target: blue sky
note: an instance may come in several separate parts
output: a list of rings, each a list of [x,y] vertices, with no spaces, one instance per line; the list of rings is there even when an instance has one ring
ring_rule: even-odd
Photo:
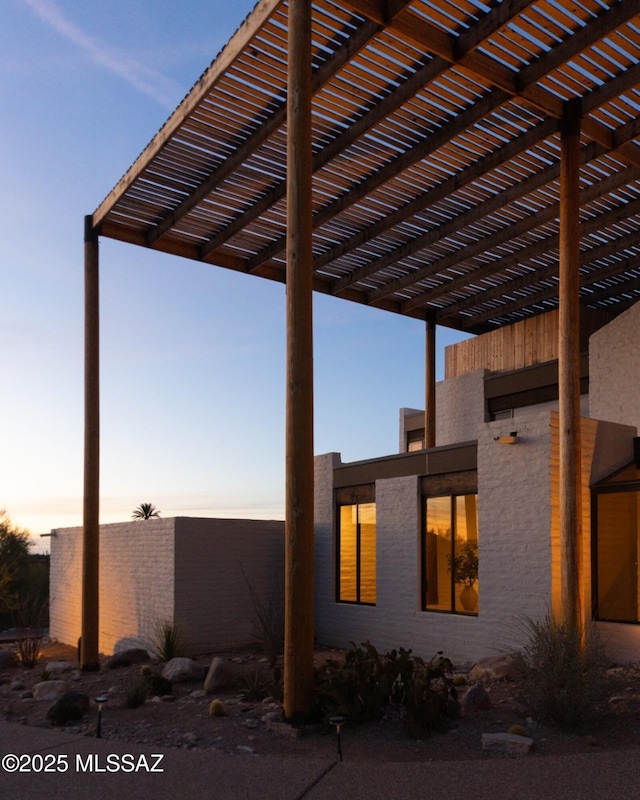
[[[0,365],[4,388],[0,396],[0,503],[15,524],[28,528],[35,537],[53,528],[82,523],[83,422],[83,217],[97,207],[251,10],[251,0],[132,0],[2,0],[0,9],[0,267],[2,303]],[[127,520],[139,502],[153,502],[164,516],[183,515],[283,518],[284,493],[284,288],[280,285],[101,238],[101,522]],[[314,304],[315,344],[315,452],[339,451],[345,461],[396,452],[399,407],[423,407],[424,327],[421,323],[318,294]],[[462,337],[439,328],[439,349]]]

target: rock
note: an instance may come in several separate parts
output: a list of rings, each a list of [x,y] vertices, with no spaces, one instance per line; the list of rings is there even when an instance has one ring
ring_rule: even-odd
[[[69,691],[56,701],[47,712],[47,718],[51,721],[53,725],[65,725],[70,722],[74,722],[80,720],[90,707],[90,700],[88,695],[79,692]]]
[[[205,679],[204,686],[205,691],[210,694],[222,691],[228,691],[238,688],[241,682],[243,677],[246,673],[241,666],[229,660],[226,660],[219,657],[214,657],[212,661]]]
[[[488,682],[505,679],[512,675],[515,667],[513,659],[510,655],[500,655],[502,656],[488,657],[480,660],[475,665],[469,674],[469,682],[474,683],[479,681],[484,682]]]
[[[18,656],[14,651],[10,650],[0,650],[0,670],[12,668],[18,665]]]
[[[533,746],[533,740],[527,737],[508,733],[496,733],[492,734],[486,733],[482,735],[482,749],[487,751],[498,752],[505,752],[512,755],[525,755],[529,753]]]
[[[105,667],[109,669],[114,669],[129,666],[133,664],[148,662],[150,659],[149,653],[143,648],[131,648],[113,654],[105,663]]]
[[[13,691],[18,691],[23,690],[25,689],[25,685],[23,681],[19,680],[13,680],[9,685],[10,690]]]
[[[51,661],[46,664],[45,671],[50,674],[58,674],[72,671],[74,668],[70,662],[66,661]]]
[[[488,710],[491,706],[491,699],[487,691],[481,682],[475,682],[466,692],[461,701],[461,709],[463,714],[467,714],[479,711]]]
[[[189,658],[179,657],[170,660],[165,666],[162,673],[162,677],[173,683],[195,680],[202,680],[203,676],[203,668],[194,660]]]
[[[33,687],[33,693],[36,700],[43,701],[50,701],[54,702],[61,698],[65,693],[69,691],[70,687],[66,680],[51,680],[36,683]]]
[[[189,696],[191,698],[197,700],[202,699],[206,699],[207,695],[206,691],[203,689],[199,689],[191,692]]]
[[[23,700],[33,699],[33,692],[30,690],[26,690],[26,691],[21,692],[20,699]]]

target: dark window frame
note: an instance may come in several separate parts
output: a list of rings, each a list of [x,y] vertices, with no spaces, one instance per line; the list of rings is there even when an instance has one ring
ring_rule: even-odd
[[[375,505],[375,492],[372,493],[370,487],[363,487],[360,491],[356,489],[349,492],[340,492],[336,498],[336,525],[335,574],[335,603],[375,607],[376,602],[362,601],[361,596],[361,577],[362,573],[361,550],[361,536],[359,507],[363,505]],[[341,598],[341,507],[357,506],[356,536],[356,563],[355,567],[356,579],[356,600]],[[376,521],[376,600],[377,598],[377,519]]]
[[[592,618],[597,621],[621,624],[640,625],[640,609],[637,614],[637,619],[623,619],[600,616],[599,609],[599,527],[598,500],[601,496],[615,494],[640,493],[640,479],[615,482],[615,477],[629,468],[633,464],[629,463],[591,488],[591,595],[592,599],[591,608]],[[640,558],[635,571],[640,572]]]
[[[455,555],[456,528],[454,521],[456,516],[454,511],[456,498],[472,495],[476,497],[476,508],[478,497],[477,489],[470,491],[444,492],[436,494],[421,495],[421,524],[420,547],[421,569],[421,610],[425,612],[472,617],[479,617],[479,601],[477,611],[470,611],[456,608],[456,583],[452,573],[450,577],[450,608],[446,609],[430,606],[427,601],[428,593],[427,562],[427,508],[429,500],[449,498],[450,502],[451,540],[451,557]],[[479,588],[479,578],[477,584]]]

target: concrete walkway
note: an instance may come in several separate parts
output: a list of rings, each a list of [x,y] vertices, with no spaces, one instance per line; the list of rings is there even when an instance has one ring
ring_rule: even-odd
[[[604,753],[596,750],[580,756],[503,758],[489,757],[485,760],[445,762],[385,762],[383,752],[379,761],[352,761],[247,755],[223,755],[199,750],[183,751],[136,745],[86,737],[75,737],[53,729],[40,729],[0,720],[0,797],[18,800],[52,800],[60,796],[67,800],[146,800],[174,800],[178,798],[222,800],[372,800],[406,800],[432,798],[448,800],[603,800],[640,797],[640,749]]]

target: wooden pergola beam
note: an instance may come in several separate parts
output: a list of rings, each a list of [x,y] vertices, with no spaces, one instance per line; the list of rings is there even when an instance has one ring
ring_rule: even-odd
[[[313,600],[314,572],[314,493],[312,299],[313,282],[311,185],[312,177],[311,104],[311,0],[289,0],[288,78],[287,205],[287,288],[286,305],[287,327],[285,544],[285,641],[284,664],[284,717],[290,722],[303,722],[309,719],[312,707],[314,635]]]
[[[91,671],[99,669],[99,482],[100,448],[99,359],[99,266],[98,236],[93,226],[92,217],[88,215],[85,220],[84,255],[85,285],[85,334],[84,411],[85,415],[84,444],[83,546],[82,551],[82,591],[80,661],[81,669]]]
[[[581,436],[580,429],[580,304],[579,300],[580,234],[579,216],[580,200],[580,166],[579,162],[581,109],[578,103],[567,103],[561,134],[560,223],[559,280],[559,373],[559,484],[562,617],[567,626],[576,627],[583,623],[582,582]]]
[[[425,448],[431,448],[436,446],[436,418],[437,414],[436,395],[436,320],[434,312],[428,312],[426,317],[425,364]]]
[[[472,280],[477,281],[492,274],[496,274],[516,264],[522,264],[541,253],[546,252],[556,247],[558,243],[558,235],[554,235],[513,253],[488,265],[474,268]],[[560,203],[554,203],[537,214],[524,217],[517,223],[492,236],[492,242],[494,247],[512,238],[535,229],[557,218],[559,213]],[[458,267],[477,256],[483,251],[478,242],[461,249],[414,272],[411,276],[413,281],[427,278],[446,271],[452,267]],[[582,231],[585,235],[621,220],[633,213],[637,213],[638,201],[634,201],[621,208],[616,208],[582,224]],[[593,184],[581,192],[580,203],[585,205],[593,200],[606,195],[607,191],[612,191],[628,182],[628,174],[622,171],[612,174],[609,179]],[[465,280],[455,279],[450,283],[419,294],[402,304],[403,311],[411,310],[439,297],[443,288],[447,292],[468,282],[468,275]],[[374,303],[389,294],[405,287],[407,278],[403,277],[382,287],[369,295],[369,302]],[[578,155],[579,162],[582,163],[581,151]]]

